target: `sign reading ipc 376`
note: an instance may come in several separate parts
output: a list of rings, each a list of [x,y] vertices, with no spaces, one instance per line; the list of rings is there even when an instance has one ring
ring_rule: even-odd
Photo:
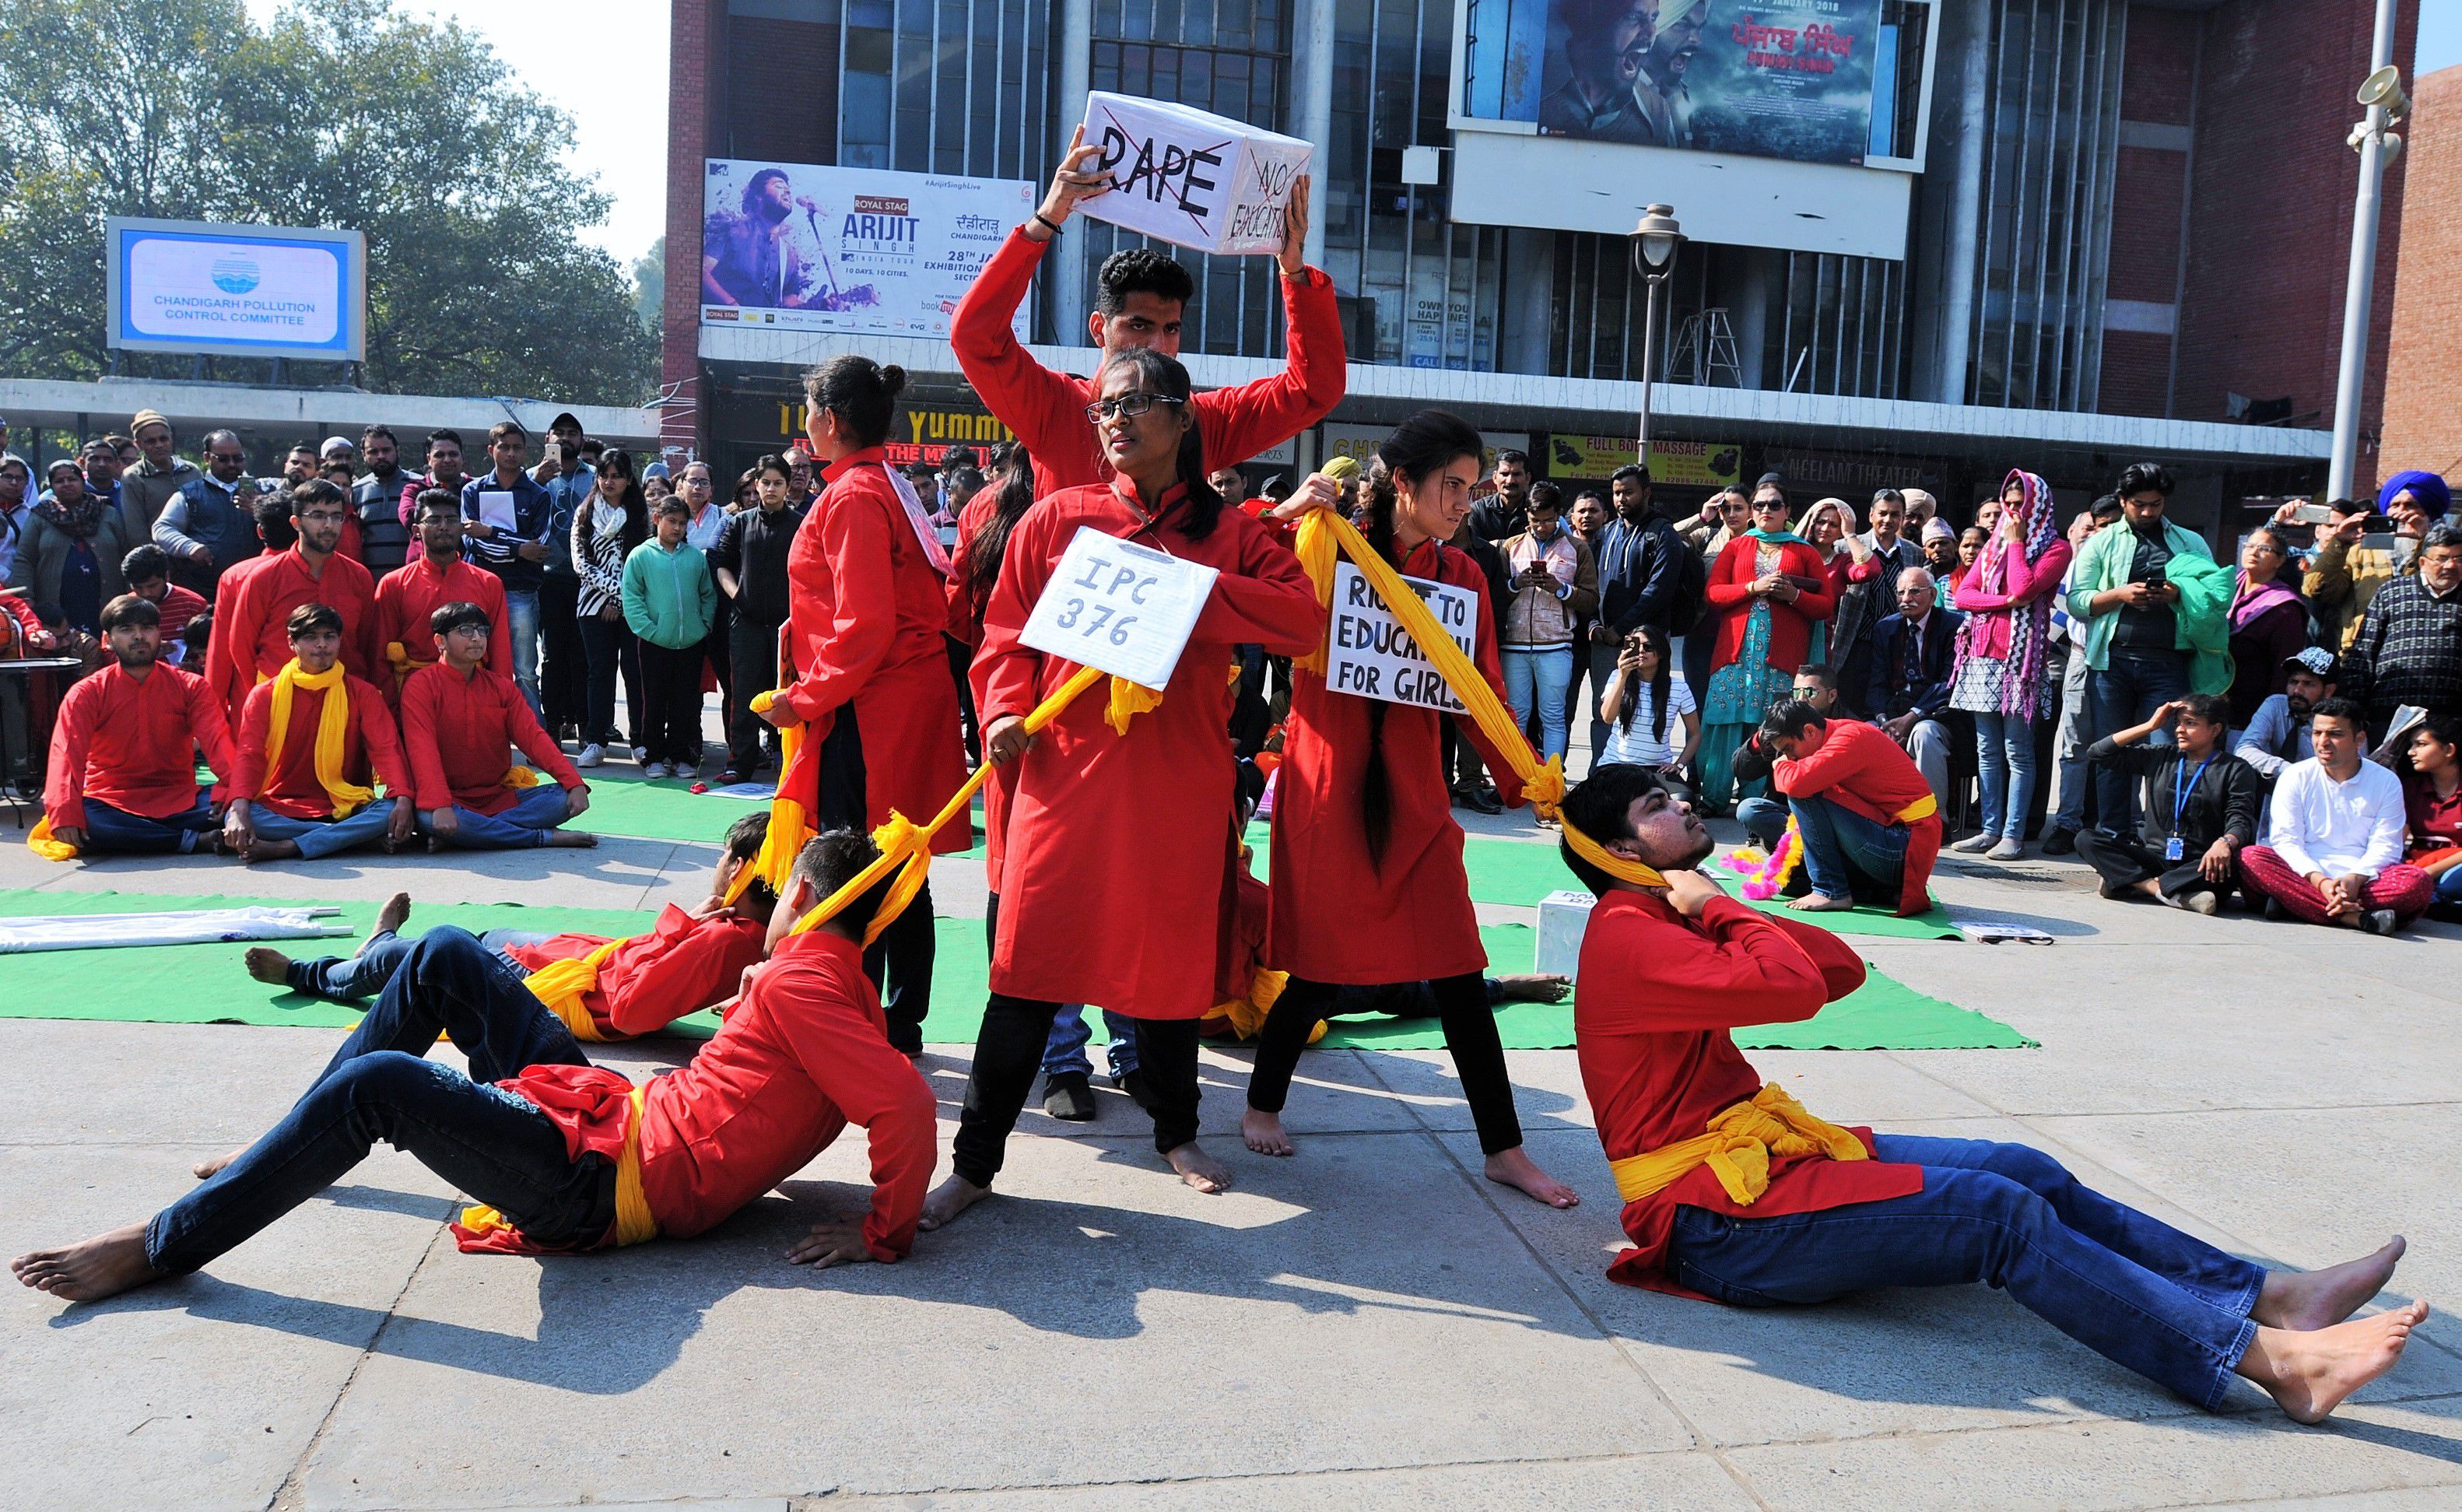
[[[1158,690],[1166,687],[1218,575],[1217,570],[1114,537],[1082,525],[1054,569],[1019,638],[1029,647]]]
[[[1439,673],[1360,572],[1349,562],[1337,562],[1333,585],[1326,683],[1331,691],[1453,713],[1465,712]],[[1404,578],[1463,651],[1475,656],[1475,596],[1463,589],[1415,577]]]
[[[1112,188],[1078,203],[1080,212],[1178,245],[1221,255],[1271,251],[1282,246],[1284,210],[1295,181],[1308,169],[1311,143],[1186,106],[1098,91],[1090,93],[1084,123],[1084,142],[1100,150],[1092,168],[1110,177]]]

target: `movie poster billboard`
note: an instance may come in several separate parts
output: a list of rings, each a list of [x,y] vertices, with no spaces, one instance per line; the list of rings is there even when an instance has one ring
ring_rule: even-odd
[[[1011,228],[1031,214],[1035,187],[1032,183],[738,160],[706,161],[702,296],[702,322],[848,334],[946,338],[955,305]],[[1024,340],[1026,317],[1022,306],[1012,325]]]
[[[1505,119],[1534,119],[1542,134],[1658,147],[1717,151],[1813,162],[1861,164],[1870,142],[1875,62],[1881,39],[1880,0],[1548,0],[1538,98],[1530,115],[1528,97],[1497,99]],[[1539,37],[1529,33],[1506,40],[1505,52],[1523,51]]]

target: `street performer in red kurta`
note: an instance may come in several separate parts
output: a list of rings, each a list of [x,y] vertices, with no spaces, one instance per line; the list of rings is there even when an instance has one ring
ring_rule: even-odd
[[[1932,906],[1927,884],[1940,848],[1941,823],[1930,787],[1911,758],[1880,727],[1846,719],[1827,719],[1803,700],[1787,700],[1771,708],[1748,748],[1775,757],[1772,787],[1785,797],[1803,844],[1803,865],[1812,889],[1788,906],[1809,912],[1846,910],[1861,902],[1889,907],[1902,917],[1922,914]]]
[[[799,857],[770,930],[773,958],[751,978],[719,1031],[682,1069],[638,1085],[590,1063],[570,1030],[465,931],[442,927],[421,938],[316,1082],[272,1130],[156,1217],[67,1247],[19,1256],[11,1267],[24,1285],[76,1302],[92,1301],[207,1264],[342,1177],[380,1140],[395,1144],[487,1207],[465,1210],[454,1232],[464,1250],[502,1253],[569,1252],[703,1233],[800,1170],[853,1123],[868,1129],[875,1191],[860,1220],[822,1220],[785,1258],[818,1265],[899,1259],[909,1251],[935,1158],[935,1100],[910,1063],[887,1045],[878,1002],[859,967],[859,937],[889,887],[887,881],[819,928],[788,938],[790,922],[856,875],[877,853],[866,836],[838,831],[813,840]],[[426,1061],[424,1055],[446,1033],[469,1061],[470,1076]]]
[[[72,686],[60,704],[52,739],[44,801],[45,818],[29,842],[63,860],[76,853],[192,853],[202,845],[219,850],[224,788],[205,794],[196,780],[195,754],[200,748],[216,777],[227,780],[234,770],[234,756],[222,711],[202,679],[160,660],[160,614],[153,602],[126,594],[104,605],[98,623],[114,661]]]
[[[1263,1026],[1242,1130],[1249,1149],[1279,1156],[1293,1153],[1280,1116],[1299,1057],[1342,987],[1428,982],[1486,1158],[1486,1175],[1556,1207],[1575,1205],[1577,1194],[1541,1170],[1526,1153],[1484,976],[1486,966],[1439,750],[1439,711],[1332,690],[1322,669],[1297,668],[1279,770],[1270,867],[1272,902],[1265,964],[1289,976]],[[1480,436],[1466,421],[1440,411],[1423,411],[1408,420],[1378,449],[1385,465],[1371,487],[1362,534],[1404,574],[1451,586],[1477,598],[1474,662],[1501,701],[1504,695],[1483,571],[1467,554],[1445,546],[1467,517],[1482,457]],[[1272,513],[1288,522],[1338,503],[1337,484],[1320,474]],[[1457,720],[1497,773],[1503,802],[1521,805],[1520,784],[1471,718]]]
[[[441,607],[431,618],[432,638],[443,659],[412,676],[401,691],[401,735],[416,788],[415,798],[433,851],[448,845],[470,849],[595,846],[596,835],[556,828],[588,809],[590,789],[555,741],[544,731],[514,680],[483,665],[493,628],[484,610],[465,602]],[[507,748],[520,749],[537,767],[508,765]]]
[[[810,440],[828,484],[796,532],[787,559],[790,597],[783,660],[788,680],[763,716],[774,724],[807,726],[797,759],[780,778],[780,793],[800,798],[820,828],[875,829],[895,810],[918,823],[937,812],[967,778],[958,702],[945,654],[949,561],[910,484],[884,464],[882,447],[905,373],[851,354],[807,375]],[[929,1011],[935,940],[929,883],[864,954],[881,993],[892,1044],[911,1056],[922,1051],[921,1026]],[[960,853],[972,845],[971,826],[952,824],[933,837],[935,853]]]
[[[1567,866],[1597,897],[1581,951],[1575,1026],[1584,1087],[1625,1205],[1621,1223],[1633,1242],[1608,1267],[1616,1282],[1748,1307],[1814,1303],[1868,1289],[1987,1282],[2085,1346],[2213,1411],[2224,1404],[2234,1373],[2257,1382],[2292,1417],[2314,1422],[2394,1364],[2426,1304],[2344,1322],[2386,1284],[2404,1248],[2399,1238],[2365,1259],[2308,1274],[2263,1270],[2087,1189],[2053,1158],[2023,1144],[1889,1134],[1827,1124],[1755,1071],[1731,1038],[1737,1026],[1803,1021],[1863,983],[1864,964],[1840,938],[1808,924],[1767,917],[1728,896],[1697,869],[1715,848],[1703,825],[1644,767],[1609,765],[1571,791],[1563,808],[1566,830],[1593,839],[1617,868],[1655,870],[1647,885],[1563,851]]]
[[[348,674],[337,662],[344,630],[338,613],[325,604],[298,606],[287,618],[292,659],[272,680],[257,684],[248,695],[238,740],[237,765],[225,829],[226,845],[248,862],[297,857],[313,859],[379,839],[390,852],[416,832],[413,784],[393,716],[377,688]],[[386,796],[378,799],[373,784],[381,781]]]
[[[1212,1007],[1236,924],[1232,882],[1235,767],[1227,733],[1233,645],[1259,642],[1279,653],[1304,652],[1323,636],[1323,614],[1299,562],[1258,522],[1224,507],[1205,480],[1186,372],[1177,362],[1150,350],[1124,354],[1106,364],[1092,416],[1116,474],[1112,484],[1050,496],[1017,524],[988,606],[974,678],[987,761],[1020,764],[1008,832],[989,997],[953,1153],[953,1174],[927,1204],[926,1226],[947,1221],[988,1192],[1061,1003],[1098,1002],[1134,1017],[1158,1150],[1190,1185],[1211,1193],[1228,1186],[1228,1171],[1198,1147],[1198,1023]],[[1038,737],[1025,734],[1024,718],[1079,667],[1024,645],[1019,637],[1060,556],[1084,526],[1220,572],[1158,704],[1115,725],[1103,682],[1077,700]]]
[[[379,580],[375,589],[377,654],[383,659],[374,680],[384,692],[389,704],[399,707],[400,688],[418,669],[434,664],[440,655],[430,627],[435,610],[455,602],[475,603],[487,615],[491,629],[485,665],[507,678],[514,673],[504,586],[497,575],[471,564],[464,557],[460,495],[439,488],[421,492],[414,522],[422,552]]]
[[[335,553],[351,507],[347,494],[324,480],[312,480],[293,488],[289,497],[292,523],[299,537],[290,549],[249,565],[246,574],[234,580],[227,572],[217,602],[207,655],[207,679],[226,706],[227,720],[234,729],[240,723],[248,689],[279,673],[292,658],[287,628],[289,613],[304,603],[324,603],[338,612],[344,626],[340,661],[349,676],[372,681],[382,652],[376,639],[375,581],[362,565]]]

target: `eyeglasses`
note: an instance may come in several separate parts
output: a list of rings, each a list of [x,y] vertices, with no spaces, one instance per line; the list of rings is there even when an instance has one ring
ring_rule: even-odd
[[[1149,412],[1155,404],[1183,405],[1187,400],[1167,396],[1144,392],[1137,392],[1098,400],[1086,406],[1085,412],[1090,423],[1101,423],[1116,415],[1123,418],[1136,418]]]
[[[340,526],[346,519],[345,514],[330,511],[316,511],[298,516],[300,523]]]

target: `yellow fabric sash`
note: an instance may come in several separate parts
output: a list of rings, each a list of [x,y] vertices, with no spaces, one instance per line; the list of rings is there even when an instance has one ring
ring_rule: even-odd
[[[1493,691],[1471,659],[1438,624],[1432,611],[1391,564],[1342,515],[1321,508],[1301,518],[1294,547],[1323,606],[1330,607],[1336,555],[1348,555],[1434,666],[1492,745],[1513,767],[1532,806],[1541,816],[1558,821],[1566,844],[1586,862],[1616,879],[1640,888],[1664,889],[1665,879],[1652,868],[1610,853],[1563,818],[1561,804],[1566,788],[1560,757],[1542,764],[1522,731],[1521,723]],[[1294,659],[1294,664],[1323,674],[1327,648],[1322,644],[1306,658]]]
[[[1866,1160],[1869,1155],[1856,1135],[1815,1116],[1774,1082],[1749,1099],[1715,1114],[1703,1135],[1610,1162],[1620,1195],[1627,1203],[1653,1195],[1701,1165],[1709,1165],[1732,1200],[1741,1207],[1754,1203],[1768,1188],[1771,1157],[1825,1154],[1840,1161]]]
[[[646,1088],[637,1086],[630,1094],[627,1127],[616,1174],[615,1247],[628,1246],[657,1237],[659,1231],[656,1219],[648,1204],[642,1180],[639,1144]],[[464,1208],[460,1226],[479,1236],[513,1227],[498,1210],[481,1204]]]
[[[411,673],[435,664],[435,659],[420,659],[411,657],[404,642],[398,641],[387,642],[384,653],[397,677],[398,685],[407,680]]]
[[[516,764],[509,767],[500,785],[508,789],[526,789],[539,785],[543,780],[542,774],[526,765]]]
[[[50,818],[46,815],[36,822],[26,842],[29,850],[42,859],[54,862],[73,861],[79,853],[77,848],[54,837]]]
[[[584,999],[596,986],[599,972],[630,936],[613,940],[579,958],[555,961],[526,977],[525,986],[568,1027],[578,1041],[604,1043],[609,1037],[587,1009]]]
[[[1937,813],[1937,803],[1929,793],[1910,803],[1892,816],[1894,823],[1911,824],[1924,818]]]
[[[373,788],[349,782],[343,775],[351,714],[345,669],[338,662],[322,674],[305,674],[294,657],[274,679],[266,756],[267,779],[270,783],[278,767],[290,726],[295,691],[302,688],[325,693],[314,739],[313,760],[315,776],[331,801],[333,818],[340,821],[363,807],[374,797]]]

